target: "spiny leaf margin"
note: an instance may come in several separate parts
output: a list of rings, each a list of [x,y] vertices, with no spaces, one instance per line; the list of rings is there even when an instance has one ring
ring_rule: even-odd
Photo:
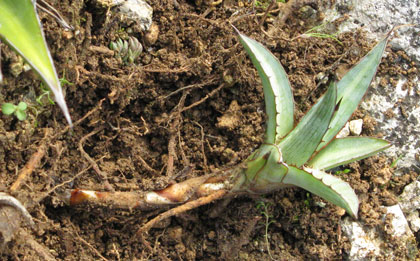
[[[320,151],[309,161],[307,165],[312,168],[319,169],[327,170],[338,166],[346,164],[366,158],[384,150],[391,146],[389,142],[385,140],[375,138],[367,137],[347,137],[345,138],[335,139],[332,141],[324,148]]]
[[[294,110],[293,97],[289,81],[283,67],[275,56],[261,44],[254,40],[242,34],[234,27],[239,37],[241,43],[251,59],[258,72],[262,82],[265,100],[267,118],[267,127],[265,141],[267,143],[277,144],[284,136],[292,130],[294,122]]]

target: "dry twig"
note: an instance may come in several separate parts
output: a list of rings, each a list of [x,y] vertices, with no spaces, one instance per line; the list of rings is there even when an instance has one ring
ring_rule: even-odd
[[[17,179],[16,180],[12,185],[9,192],[13,192],[17,191],[28,178],[36,167],[38,166],[41,160],[44,156],[46,151],[46,139],[49,135],[51,131],[50,129],[45,129],[44,138],[37,150],[31,157],[27,163],[24,167],[20,172]]]
[[[205,96],[205,97],[198,101],[188,106],[183,108],[180,112],[183,112],[188,110],[206,101],[206,100],[214,95],[224,87],[227,85],[223,83],[217,87],[217,88],[213,90]]]
[[[96,162],[90,157],[88,153],[86,153],[83,147],[83,145],[88,138],[94,135],[105,128],[102,126],[97,128],[88,134],[81,138],[79,143],[78,146],[79,150],[84,158],[90,163],[97,174],[103,179],[105,187],[109,190],[113,191],[113,189],[111,185],[110,185],[108,181],[108,177],[107,173],[101,170]]]

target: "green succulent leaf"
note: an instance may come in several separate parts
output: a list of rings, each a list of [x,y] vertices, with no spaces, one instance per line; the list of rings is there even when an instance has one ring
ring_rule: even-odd
[[[297,186],[317,195],[330,202],[345,209],[351,216],[357,218],[359,202],[357,196],[354,191],[348,183],[323,171],[308,169],[303,170],[290,166],[289,167],[289,171],[283,180],[283,183]]]
[[[312,168],[319,169],[327,170],[335,167],[353,162],[373,155],[390,147],[390,143],[385,140],[367,137],[347,137],[345,138],[335,139],[332,141],[324,148],[320,151],[308,162],[308,166]]]
[[[16,110],[15,113],[16,117],[21,121],[22,121],[26,120],[27,116],[26,112],[21,110]]]
[[[37,72],[48,87],[53,91],[56,100],[63,112],[69,124],[71,125],[71,120],[58,77],[49,51],[44,38],[39,19],[34,6],[36,1],[26,0],[0,0],[0,37],[11,47],[22,56],[31,67]]]
[[[317,104],[313,106],[294,129],[279,143],[284,161],[289,164],[299,167],[308,161],[320,142],[327,129],[333,114],[336,103],[337,91],[335,82],[332,82],[327,92],[320,100]]]
[[[345,124],[356,109],[367,90],[376,72],[387,43],[388,36],[379,43],[355,66],[349,71],[346,74],[337,84],[337,102],[341,101],[339,109],[334,115],[331,121],[329,128],[318,147],[317,151],[319,150],[332,140]]]
[[[17,106],[11,103],[3,103],[2,106],[2,113],[6,115],[10,115],[14,113],[17,108]]]
[[[23,111],[27,109],[27,104],[24,102],[19,102],[18,106],[17,104],[17,109]]]
[[[267,124],[267,128],[265,140],[266,143],[278,143],[284,136],[292,130],[294,119],[293,111],[294,109],[293,98],[289,81],[283,68],[277,58],[261,44],[254,40],[242,34],[237,31],[241,42],[252,61],[258,72],[262,82],[265,100],[266,109],[266,113],[268,117]]]

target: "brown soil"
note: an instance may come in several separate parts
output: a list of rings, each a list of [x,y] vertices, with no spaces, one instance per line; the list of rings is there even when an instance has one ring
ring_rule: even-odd
[[[77,123],[73,131],[69,130],[58,106],[38,105],[34,99],[40,94],[40,81],[30,73],[23,73],[16,77],[12,76],[10,67],[18,58],[2,45],[2,66],[5,80],[0,91],[0,103],[25,101],[32,106],[29,119],[22,122],[4,115],[0,116],[0,191],[8,192],[18,175],[33,154],[45,145],[45,155],[26,183],[12,194],[22,201],[34,218],[36,225],[35,229],[24,228],[4,247],[0,256],[4,260],[44,260],[50,257],[65,260],[270,260],[264,236],[268,236],[272,256],[277,260],[293,260],[344,259],[349,240],[341,235],[339,222],[345,213],[331,204],[321,207],[317,204],[321,199],[300,189],[288,189],[260,198],[241,198],[233,200],[224,209],[220,201],[167,220],[149,232],[147,243],[132,239],[140,226],[159,212],[144,213],[103,208],[71,208],[62,201],[64,192],[71,188],[128,191],[161,189],[169,184],[239,163],[261,144],[265,127],[264,102],[262,89],[255,70],[229,25],[229,20],[242,32],[260,41],[278,57],[288,73],[293,89],[298,119],[325,90],[325,85],[316,88],[321,71],[331,78],[338,68],[337,76],[358,61],[373,46],[360,31],[337,36],[342,44],[332,39],[310,38],[295,38],[316,24],[321,23],[322,15],[319,11],[315,17],[305,17],[299,8],[292,9],[285,23],[272,16],[260,27],[261,16],[254,16],[251,1],[225,1],[213,8],[207,1],[159,0],[151,2],[154,12],[153,20],[159,29],[158,39],[152,46],[144,42],[146,50],[135,65],[125,65],[108,50],[109,42],[129,33],[128,27],[92,1],[49,1],[80,32],[76,35],[66,32],[51,17],[41,14],[46,36],[58,73],[73,84],[65,86],[66,98],[73,120]],[[394,204],[403,187],[418,176],[410,171],[397,178],[389,167],[392,159],[373,157],[346,167],[352,171],[341,176],[355,189],[361,202],[359,214],[360,220],[383,231],[380,206]],[[405,58],[403,53],[393,53],[382,63],[380,73],[390,73],[390,80],[396,77],[399,67],[394,62],[397,56]],[[257,205],[262,199],[268,207],[267,212],[273,222],[265,235],[265,216]],[[394,242],[390,237],[389,245],[404,257],[407,250],[403,242]],[[363,135],[377,135],[374,122],[370,121],[369,128],[365,128]],[[218,218],[209,218],[208,212],[219,207]],[[133,27],[131,35],[144,39],[139,30]],[[314,1],[302,1],[316,9],[320,6]],[[362,110],[354,115],[370,119]]]

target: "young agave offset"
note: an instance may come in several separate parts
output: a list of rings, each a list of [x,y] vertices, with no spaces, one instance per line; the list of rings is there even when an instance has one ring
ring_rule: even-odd
[[[292,92],[285,72],[278,59],[259,43],[238,32],[239,38],[257,69],[262,81],[268,118],[265,142],[243,163],[234,168],[218,173],[190,179],[171,185],[164,189],[146,192],[100,192],[76,189],[71,191],[68,201],[73,205],[85,202],[96,204],[103,204],[116,208],[137,208],[146,210],[172,204],[183,204],[164,213],[148,222],[138,233],[145,232],[160,220],[226,196],[248,193],[268,193],[289,186],[297,186],[313,193],[343,208],[353,217],[357,217],[359,201],[355,193],[349,184],[334,176],[325,172],[334,167],[352,162],[372,155],[391,146],[387,141],[375,138],[361,137],[335,138],[336,135],[346,123],[359,104],[375,74],[387,42],[387,37],[382,41],[337,83],[331,83],[326,93],[309,111],[295,127],[294,120],[294,108]]]
[[[295,127],[293,121],[293,100],[289,82],[285,72],[277,58],[258,42],[239,33],[240,40],[250,57],[262,80],[264,91],[268,120],[265,143],[248,158],[246,171],[240,188],[257,192],[265,192],[286,185],[294,185],[305,189],[343,208],[353,217],[357,217],[359,201],[355,193],[349,184],[334,176],[325,172],[326,170],[370,156],[391,146],[387,141],[375,138],[359,137],[335,138],[336,134],[340,131],[357,107],[371,82],[379,64],[388,39],[382,40],[362,61],[353,68],[337,83],[331,83],[326,94],[316,103]]]

